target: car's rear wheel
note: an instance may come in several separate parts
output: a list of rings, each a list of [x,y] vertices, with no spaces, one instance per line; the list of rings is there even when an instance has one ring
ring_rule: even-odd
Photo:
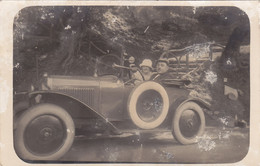
[[[205,118],[204,113],[200,106],[197,104],[193,102],[187,102],[185,103],[179,107],[177,109],[174,115],[172,126],[173,130],[172,131],[173,135],[180,143],[185,144],[190,144],[198,142],[198,137],[202,135],[204,133],[205,127]]]
[[[40,104],[30,108],[23,113],[19,119],[17,127],[14,134],[14,143],[17,154],[23,159],[28,160],[55,160],[59,158],[65,154],[70,148],[74,140],[75,130],[73,119],[71,117],[64,109],[58,106],[51,104]]]
[[[158,127],[165,119],[167,115],[169,107],[169,101],[167,93],[163,87],[158,83],[150,81],[141,84],[134,88],[132,92],[130,94],[128,100],[128,106],[127,104],[129,114],[131,119],[135,125],[143,129],[150,129]]]

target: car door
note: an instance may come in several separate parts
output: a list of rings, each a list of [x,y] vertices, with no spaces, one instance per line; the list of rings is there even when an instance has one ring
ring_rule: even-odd
[[[100,77],[100,102],[99,104],[100,112],[107,120],[112,121],[122,120],[124,116],[125,111],[123,106],[124,96],[124,84],[122,80],[118,79],[118,77],[110,75],[108,76],[104,76]]]

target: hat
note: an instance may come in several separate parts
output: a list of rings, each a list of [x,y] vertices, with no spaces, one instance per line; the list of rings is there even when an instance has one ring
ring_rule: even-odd
[[[146,66],[152,68],[152,61],[149,59],[144,59],[140,65],[140,67]]]
[[[156,62],[156,63],[161,62],[163,62],[167,64],[168,66],[169,64],[169,60],[166,58],[159,58]]]

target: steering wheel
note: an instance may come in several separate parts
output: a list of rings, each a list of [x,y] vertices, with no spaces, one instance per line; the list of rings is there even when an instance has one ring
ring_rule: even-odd
[[[139,68],[137,68],[137,70],[140,74],[142,78],[142,81],[146,81],[145,80],[144,76]]]
[[[140,74],[142,78],[142,80],[134,78],[130,78],[129,80],[124,83],[125,84],[131,83],[135,84],[135,81],[142,81],[140,82],[145,81],[144,77],[141,71],[139,70],[141,69],[137,69],[137,70]]]
[[[138,80],[134,78],[132,78],[127,81],[123,83],[125,84],[129,84],[130,83],[134,84],[134,81]]]

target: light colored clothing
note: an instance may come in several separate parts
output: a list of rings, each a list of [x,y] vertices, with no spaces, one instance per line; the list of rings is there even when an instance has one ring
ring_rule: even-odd
[[[153,72],[151,72],[148,74],[144,74],[142,73],[144,77],[144,80],[143,79],[141,73],[138,71],[134,73],[133,72],[132,79],[136,79],[134,82],[135,85],[142,83],[144,81],[146,81],[150,80],[150,79],[153,74]]]

